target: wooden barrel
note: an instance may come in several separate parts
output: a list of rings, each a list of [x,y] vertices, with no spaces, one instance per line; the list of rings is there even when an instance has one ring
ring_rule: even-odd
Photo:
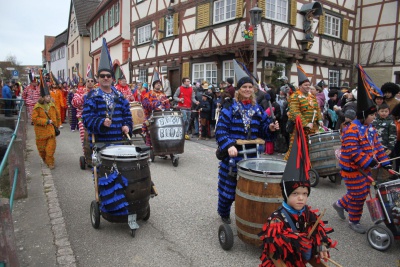
[[[315,134],[309,135],[309,156],[312,168],[318,172],[319,176],[323,177],[336,174],[340,172],[340,169],[337,163],[338,159],[336,158],[335,151],[336,148],[340,148],[341,145],[340,132],[336,130],[336,131]]]
[[[276,209],[282,205],[283,199],[281,192],[280,184],[286,164],[286,161],[276,159],[254,158],[240,161],[237,165],[239,179],[236,187],[235,204],[235,211],[238,236],[245,243],[258,246],[261,246],[262,243],[258,235],[262,230],[263,223],[266,223],[267,219]]]
[[[142,131],[142,125],[145,119],[144,111],[142,106],[140,102],[130,102],[130,109],[132,116],[133,126],[133,130],[131,131],[135,134],[141,133]]]

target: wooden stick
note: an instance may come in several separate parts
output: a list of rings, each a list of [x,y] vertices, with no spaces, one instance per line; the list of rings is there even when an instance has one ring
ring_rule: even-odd
[[[94,172],[93,171],[94,176],[95,190],[95,198],[97,203],[99,203],[99,198],[98,185],[97,168],[95,164],[93,164],[93,168]],[[92,132],[92,143],[94,146],[95,142],[95,136]]]
[[[242,140],[240,139],[236,140],[236,144],[238,145],[255,144],[261,144],[261,145],[265,144],[265,141],[263,139],[259,138],[252,140]]]
[[[397,159],[399,159],[400,157],[399,155],[399,157],[391,158],[377,163],[379,163],[379,164],[390,161]]]
[[[327,258],[327,260],[331,262],[338,267],[342,267],[342,265],[341,265],[330,258]]]
[[[272,256],[274,255],[270,254],[269,257],[272,261],[274,263],[275,267],[285,267],[287,266],[283,261],[279,259],[280,260],[275,260]]]
[[[324,210],[318,218],[317,220],[310,231],[307,237],[308,238],[310,238],[312,234],[318,225],[324,215],[326,211],[326,207]]]

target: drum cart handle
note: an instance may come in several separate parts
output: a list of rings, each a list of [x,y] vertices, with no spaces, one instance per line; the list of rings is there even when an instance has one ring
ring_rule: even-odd
[[[239,154],[242,154],[245,160],[246,158],[247,160],[247,154],[250,153],[254,153],[254,149],[252,149],[246,150],[245,145],[248,144],[256,144],[256,150],[257,158],[260,158],[259,151],[259,145],[265,145],[265,141],[263,139],[259,138],[252,140],[247,140],[237,139],[236,142],[237,145],[241,145],[242,147],[242,151],[239,152]]]
[[[98,179],[97,168],[96,164],[93,164],[93,173],[94,177],[95,191],[95,198],[97,203],[99,203],[99,196],[98,183]],[[92,143],[94,146],[94,147],[96,146],[95,141],[95,136],[92,132]],[[97,153],[94,149],[93,152],[93,153]]]

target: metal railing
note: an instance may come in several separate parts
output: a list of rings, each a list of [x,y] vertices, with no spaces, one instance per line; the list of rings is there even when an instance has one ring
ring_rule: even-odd
[[[12,150],[18,136],[24,140],[25,138],[17,134],[22,135],[20,129],[20,125],[21,121],[27,124],[25,118],[22,118],[22,114],[26,113],[22,111],[25,109],[24,104],[24,100],[20,99],[8,99],[0,98],[2,102],[10,101],[6,106],[12,106],[13,102],[18,109],[12,108],[3,108],[0,110],[4,111],[4,115],[18,111],[14,130],[12,134],[6,150],[4,155],[0,164],[0,179],[7,179],[3,176],[3,172],[9,161],[10,153],[16,153]],[[17,165],[14,169],[13,179],[10,196],[9,197],[9,211],[7,207],[1,207],[1,198],[0,201],[0,209],[4,208],[4,213],[9,213],[10,218],[11,217],[18,181],[18,177],[21,172],[25,173],[25,170],[19,169]],[[16,258],[15,240],[13,240],[12,244],[7,244],[7,240],[3,240],[8,250],[15,250],[14,252],[9,255],[0,256],[0,267],[5,267],[9,262],[11,266],[19,266],[17,256]],[[0,230],[5,226],[6,228],[10,228],[5,221],[0,221]],[[24,153],[19,147],[18,153]],[[0,239],[3,239],[2,235],[0,233]],[[12,180],[10,176],[6,178]],[[25,147],[21,148],[25,151]],[[24,129],[26,127],[21,127]],[[25,146],[24,142],[23,146]],[[11,222],[12,225],[12,219]]]

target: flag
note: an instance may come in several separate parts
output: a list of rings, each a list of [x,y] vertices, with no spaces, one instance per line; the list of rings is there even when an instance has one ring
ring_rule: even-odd
[[[383,96],[383,93],[377,85],[375,85],[370,76],[364,71],[363,67],[359,64],[357,64],[356,67],[360,70],[359,74],[361,75],[362,81],[366,90],[368,94],[373,94],[376,96]]]
[[[87,66],[86,78],[88,78],[91,70],[91,66],[90,62]]]

